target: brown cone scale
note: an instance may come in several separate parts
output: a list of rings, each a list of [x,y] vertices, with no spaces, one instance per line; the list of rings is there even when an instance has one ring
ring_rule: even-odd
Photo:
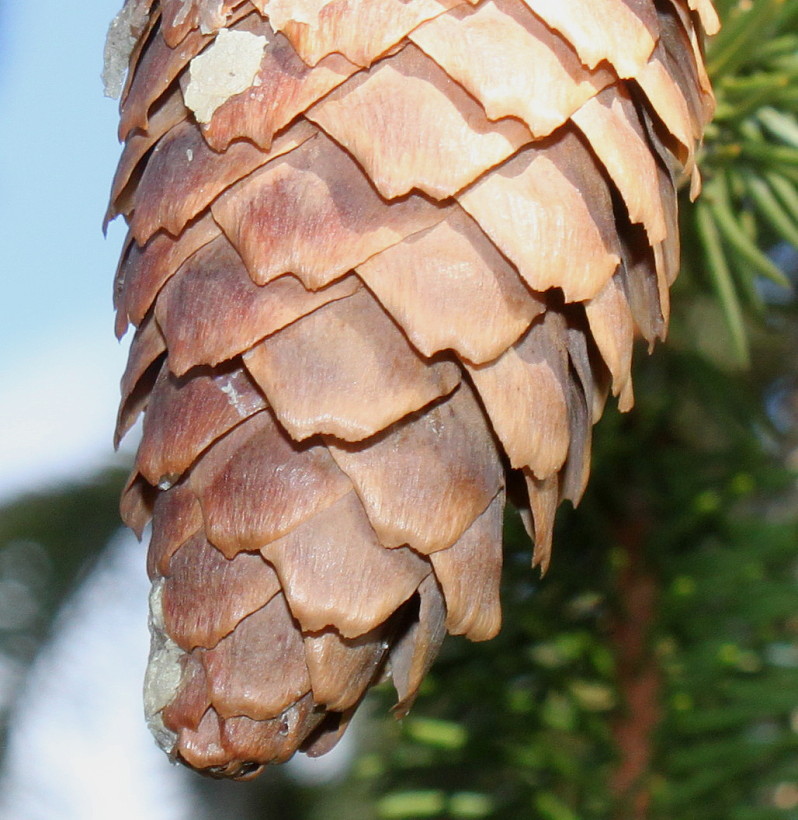
[[[150,551],[152,649],[144,692],[148,724],[167,754],[209,775],[244,779],[300,750],[318,756],[336,744],[369,686],[389,675],[398,693],[397,715],[405,715],[447,632],[485,641],[500,629],[501,523],[508,481],[527,498],[520,512],[535,542],[533,564],[549,566],[555,508],[564,497],[577,503],[588,480],[591,432],[611,391],[625,411],[634,403],[630,371],[633,338],[663,339],[668,325],[668,289],[678,269],[676,187],[694,172],[694,154],[713,105],[700,43],[718,24],[708,0],[126,0],[134,44],[121,103],[120,135],[126,141],[107,216],[123,215],[130,227],[114,287],[117,334],[137,328],[122,389],[118,437],[144,412],[144,436],[122,504],[125,520],[139,532],[152,520]]]

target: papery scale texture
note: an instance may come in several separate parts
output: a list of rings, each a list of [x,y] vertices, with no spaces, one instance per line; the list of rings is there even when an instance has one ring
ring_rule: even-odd
[[[708,0],[130,0],[140,25],[121,104],[120,137],[126,141],[107,216],[123,215],[131,227],[114,284],[117,335],[135,326],[116,435],[120,437],[144,411],[143,439],[122,502],[123,517],[139,532],[153,520],[148,567],[153,582],[148,720],[168,753],[207,774],[245,778],[299,750],[320,755],[336,743],[370,684],[390,675],[404,715],[446,632],[484,641],[499,630],[502,514],[509,485],[534,541],[533,564],[548,567],[555,507],[564,497],[578,503],[589,473],[591,431],[611,391],[625,411],[633,404],[630,364],[635,333],[652,343],[667,332],[668,290],[679,267],[675,193],[682,176],[694,174],[694,151],[713,106],[699,43],[718,23]],[[191,75],[194,59],[210,52],[223,29],[264,50],[249,87],[209,102]],[[202,105],[201,124],[189,105]]]

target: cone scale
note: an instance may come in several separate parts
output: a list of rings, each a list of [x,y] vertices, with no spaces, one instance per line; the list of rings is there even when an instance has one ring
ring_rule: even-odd
[[[122,215],[130,226],[114,288],[118,335],[135,328],[119,411],[118,438],[144,413],[143,436],[122,503],[123,518],[139,534],[152,521],[149,555],[152,648],[145,687],[146,718],[167,754],[206,774],[244,779],[300,750],[318,756],[335,745],[369,686],[387,676],[394,682],[400,715],[406,713],[447,632],[485,641],[499,631],[502,517],[509,483],[534,543],[533,564],[548,567],[554,511],[562,498],[578,503],[588,480],[591,432],[610,392],[626,410],[633,404],[630,362],[635,334],[653,344],[668,328],[668,290],[678,270],[676,187],[693,174],[695,148],[714,105],[699,44],[718,24],[709,0],[129,0],[112,27],[109,65],[126,67],[119,136],[125,142],[106,218]]]

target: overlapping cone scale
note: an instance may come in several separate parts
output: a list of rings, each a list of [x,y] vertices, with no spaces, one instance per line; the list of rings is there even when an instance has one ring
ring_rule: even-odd
[[[114,287],[117,334],[136,328],[122,390],[118,438],[144,413],[142,441],[121,505],[126,521],[139,532],[152,520],[150,552],[152,650],[145,689],[147,720],[168,754],[207,774],[243,778],[298,751],[319,755],[334,746],[370,684],[391,676],[398,695],[397,714],[406,713],[447,631],[481,641],[500,627],[501,525],[508,481],[527,490],[520,511],[534,540],[533,562],[545,570],[550,560],[553,516],[561,499],[580,500],[589,472],[591,430],[611,391],[626,411],[633,403],[630,363],[633,337],[665,338],[669,289],[679,265],[675,191],[683,175],[694,175],[694,150],[713,107],[700,40],[718,26],[710,1],[701,0],[127,0],[135,45],[122,98],[120,134],[125,144],[107,216],[123,215],[130,228]]]

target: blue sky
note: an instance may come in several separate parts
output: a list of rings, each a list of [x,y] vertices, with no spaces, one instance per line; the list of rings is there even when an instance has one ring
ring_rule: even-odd
[[[104,38],[108,24],[121,5],[121,0],[91,0],[84,2],[0,0],[0,301],[0,500],[44,482],[88,474],[111,456],[110,439],[119,376],[124,363],[124,346],[117,345],[112,332],[111,283],[125,227],[119,222],[111,226],[107,241],[102,237],[101,224],[111,179],[120,150],[116,137],[117,103],[104,97],[100,79]]]

